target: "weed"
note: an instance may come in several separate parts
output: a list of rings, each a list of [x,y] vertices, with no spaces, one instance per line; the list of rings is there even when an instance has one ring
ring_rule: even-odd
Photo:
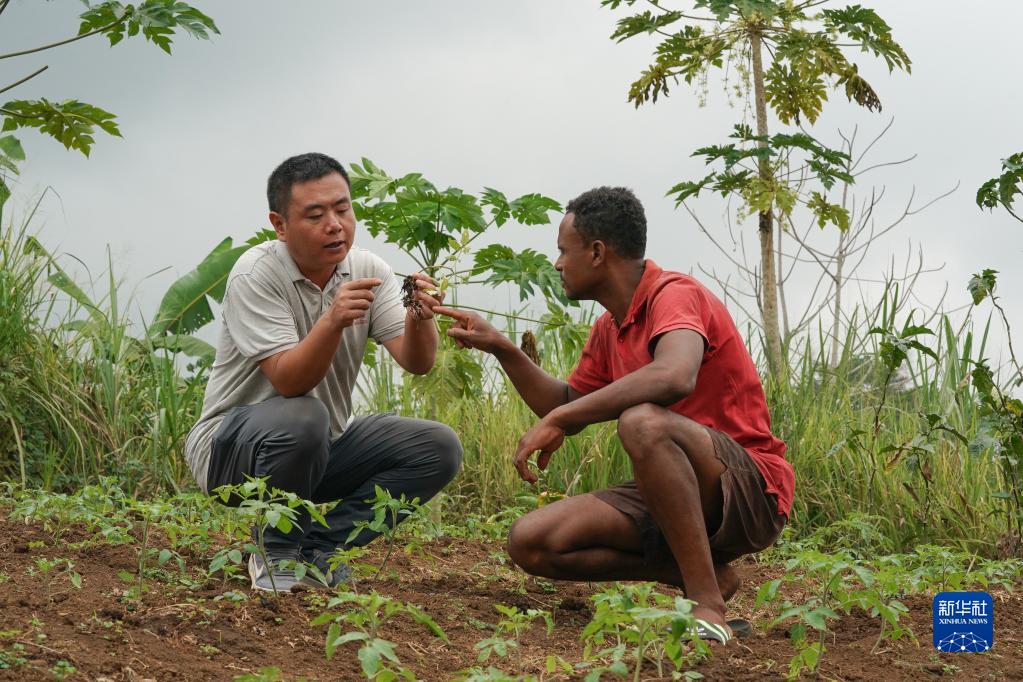
[[[56,681],[61,681],[73,675],[78,670],[71,663],[63,659],[60,659],[54,663],[49,670]]]

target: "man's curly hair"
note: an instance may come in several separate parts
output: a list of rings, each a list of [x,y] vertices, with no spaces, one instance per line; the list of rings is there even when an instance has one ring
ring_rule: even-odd
[[[573,213],[573,226],[588,243],[599,240],[605,243],[622,258],[639,259],[644,257],[646,242],[646,219],[642,204],[629,188],[601,186],[585,192],[569,202],[565,213]]]

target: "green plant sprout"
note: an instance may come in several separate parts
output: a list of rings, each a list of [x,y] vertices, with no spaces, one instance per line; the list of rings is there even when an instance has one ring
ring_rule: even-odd
[[[696,635],[696,619],[691,615],[693,601],[656,593],[652,583],[635,585],[618,584],[594,595],[592,599],[596,607],[590,623],[583,629],[582,638],[585,643],[584,658],[587,662],[610,658],[611,664],[590,671],[586,679],[599,680],[602,673],[622,674],[626,671],[625,656],[630,653],[633,663],[633,679],[638,682],[644,661],[650,660],[657,668],[659,678],[665,675],[663,663],[665,656],[680,675],[685,668],[697,663],[710,654],[710,646]],[[611,646],[594,652],[594,648],[605,646],[610,642]]]
[[[534,620],[543,619],[546,624],[548,636],[552,633],[554,628],[554,622],[551,613],[545,610],[535,609],[529,609],[524,612],[514,606],[495,604],[494,608],[504,617],[497,622],[494,635],[475,644],[474,648],[479,651],[478,662],[487,662],[493,653],[502,658],[506,657],[511,649],[519,650],[521,663],[521,651],[519,647],[519,641],[523,633],[531,624]]]
[[[396,614],[404,613],[423,626],[432,634],[448,644],[448,636],[427,613],[413,605],[399,602],[374,591],[368,594],[357,594],[353,592],[342,592],[328,602],[327,610],[312,620],[311,625],[321,625],[330,623],[326,637],[325,653],[328,660],[332,659],[338,647],[350,642],[361,642],[358,655],[363,672],[367,679],[385,682],[400,678],[411,680],[416,679],[415,673],[403,666],[394,650],[394,643],[382,638],[379,631],[385,622]],[[343,611],[335,611],[339,607],[344,607]]]
[[[408,500],[403,492],[399,498],[394,498],[389,491],[376,484],[374,497],[365,501],[372,504],[373,517],[369,520],[362,520],[355,523],[353,528],[345,543],[352,543],[364,530],[383,535],[386,541],[387,549],[384,557],[377,571],[377,578],[382,574],[393,549],[395,539],[396,529],[399,523],[412,515],[421,513],[423,508],[418,497]]]
[[[908,635],[915,643],[915,635],[901,624],[901,618],[909,609],[897,598],[904,592],[905,584],[896,572],[885,570],[876,572],[844,550],[828,555],[816,549],[804,549],[785,563],[786,572],[782,577],[763,584],[756,595],[755,608],[778,601],[781,584],[793,581],[811,590],[811,596],[799,605],[785,599],[768,627],[794,620],[790,633],[797,652],[790,662],[788,677],[794,680],[804,669],[815,674],[826,651],[825,638],[831,632],[828,623],[839,618],[839,610],[847,614],[856,606],[872,617],[881,619],[881,628],[873,650],[885,639],[896,640]],[[817,641],[809,641],[808,628],[817,632]]]
[[[319,505],[301,498],[294,493],[267,487],[267,478],[257,478],[246,476],[247,481],[234,485],[224,485],[215,489],[214,493],[223,503],[237,506],[239,513],[256,529],[256,543],[244,542],[240,550],[237,546],[227,547],[215,556],[209,568],[210,575],[224,568],[230,562],[239,566],[243,561],[242,550],[251,553],[258,553],[265,565],[269,565],[264,539],[266,528],[274,528],[283,533],[289,533],[295,526],[300,512],[308,513],[312,520],[326,526],[327,524]],[[319,570],[302,562],[290,562],[294,564],[281,567],[294,569],[296,577],[299,581],[309,572],[326,585],[326,579]],[[276,596],[277,588],[273,578],[273,571],[270,571],[271,585]]]

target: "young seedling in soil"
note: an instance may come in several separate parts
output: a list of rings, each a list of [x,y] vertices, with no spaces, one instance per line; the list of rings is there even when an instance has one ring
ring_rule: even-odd
[[[434,635],[446,643],[450,643],[446,634],[429,615],[413,605],[395,601],[374,591],[369,594],[342,593],[328,601],[327,609],[346,608],[343,612],[325,611],[312,621],[312,625],[330,624],[326,637],[325,652],[328,661],[333,657],[338,647],[353,641],[361,643],[358,656],[367,679],[378,679],[382,675],[388,679],[399,677],[411,680],[416,678],[415,673],[402,665],[394,650],[395,644],[380,637],[380,629],[387,620],[399,613],[405,613],[424,626]],[[342,625],[351,629],[342,635]]]
[[[345,544],[351,543],[365,530],[383,535],[387,544],[387,550],[378,570],[377,577],[381,576],[393,549],[395,536],[395,529],[399,522],[399,517],[408,517],[422,510],[418,497],[408,500],[404,494],[394,499],[388,491],[377,485],[375,489],[375,497],[366,501],[371,502],[374,515],[372,520],[356,522]]]
[[[246,482],[240,484],[220,486],[214,492],[224,504],[236,505],[241,513],[256,529],[256,544],[249,542],[242,545],[245,552],[258,553],[265,565],[269,565],[264,539],[266,528],[272,527],[283,533],[289,533],[294,527],[300,511],[305,510],[314,521],[328,526],[318,504],[299,498],[296,494],[275,488],[267,489],[267,478],[255,478],[247,476]],[[220,553],[210,565],[210,574],[223,568],[229,560],[241,564],[242,553],[236,546]],[[300,580],[312,569],[303,562],[285,568],[294,568],[296,578]],[[270,570],[271,585],[276,596],[278,590]],[[317,578],[323,580],[321,573]]]

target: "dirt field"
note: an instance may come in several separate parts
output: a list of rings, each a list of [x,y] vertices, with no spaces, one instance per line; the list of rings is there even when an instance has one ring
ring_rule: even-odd
[[[138,601],[125,596],[130,585],[118,573],[136,574],[139,565],[136,545],[72,544],[87,538],[73,529],[56,539],[37,525],[8,520],[0,529],[0,679],[147,680],[227,680],[274,665],[283,671],[282,679],[363,680],[354,642],[341,646],[330,662],[323,653],[326,627],[309,624],[323,609],[326,592],[310,592],[267,598],[249,593],[247,582],[199,582],[210,557],[186,555],[191,579],[173,570],[145,581],[149,588]],[[583,673],[546,673],[545,660],[553,653],[572,663],[582,660],[581,631],[590,620],[593,606],[589,597],[602,586],[534,581],[503,563],[501,545],[460,540],[426,542],[426,556],[412,558],[396,550],[382,578],[366,578],[357,585],[360,592],[376,591],[427,610],[451,640],[446,644],[403,613],[386,622],[380,635],[396,644],[396,655],[422,680],[446,680],[471,667],[493,665],[512,675],[533,675],[540,679],[581,679]],[[931,646],[931,603],[926,595],[908,598],[908,622],[920,645],[907,638],[884,644],[872,655],[880,623],[859,612],[838,621],[819,670],[823,679],[850,680],[930,679],[944,675],[959,679],[1023,679],[1023,599],[1017,594],[995,593],[995,648],[987,654],[937,654]],[[785,627],[763,630],[764,614],[754,635],[727,647],[715,646],[711,657],[695,668],[708,680],[780,679],[786,672],[794,650]],[[493,635],[492,625],[500,619],[494,604],[551,611],[556,626],[550,636],[541,620],[533,623],[506,658],[491,657],[486,664],[477,663],[476,643]],[[746,563],[740,566],[746,584],[731,604],[733,614],[754,619],[751,609],[757,586],[781,574],[779,567]],[[70,559],[74,566],[42,569],[53,558]],[[661,679],[650,664],[643,671],[643,679]],[[384,552],[381,545],[367,558],[378,565]]]

